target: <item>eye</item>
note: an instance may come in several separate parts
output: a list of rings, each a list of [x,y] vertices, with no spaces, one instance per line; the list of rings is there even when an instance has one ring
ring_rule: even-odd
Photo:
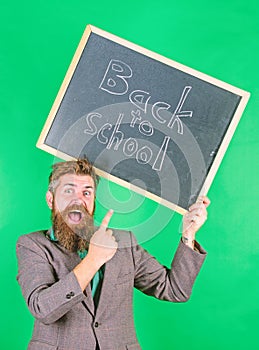
[[[86,196],[90,196],[91,195],[91,191],[84,191],[84,195]]]
[[[70,194],[73,193],[73,189],[72,188],[68,188],[64,190],[64,193]]]

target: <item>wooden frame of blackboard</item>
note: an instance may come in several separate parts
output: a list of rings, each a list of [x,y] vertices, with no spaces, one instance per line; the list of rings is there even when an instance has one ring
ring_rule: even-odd
[[[81,56],[91,34],[94,33],[100,36],[155,60],[159,61],[169,66],[216,86],[240,96],[240,102],[232,118],[229,126],[223,138],[212,165],[210,168],[199,195],[206,195],[210,187],[236,128],[250,96],[250,93],[217,79],[200,72],[135,44],[91,25],[87,25],[61,86],[46,121],[37,143],[37,147],[63,160],[71,160],[75,158],[57,149],[46,144],[45,141],[58,111],[77,66]],[[183,215],[188,211],[175,203],[171,202],[126,181],[97,168],[96,169],[97,174],[120,185],[136,192],[174,210]]]

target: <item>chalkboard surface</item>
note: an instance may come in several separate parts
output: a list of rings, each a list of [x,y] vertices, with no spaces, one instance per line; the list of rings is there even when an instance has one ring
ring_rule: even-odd
[[[80,42],[36,146],[63,159],[71,159],[86,155],[94,165],[100,175],[138,192],[183,214],[199,195],[207,193],[241,116],[249,97],[249,93],[168,59],[92,26],[88,25]]]

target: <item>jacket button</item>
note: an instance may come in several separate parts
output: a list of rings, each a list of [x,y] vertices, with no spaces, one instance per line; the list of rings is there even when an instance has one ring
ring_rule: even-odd
[[[66,298],[68,299],[72,299],[70,298],[73,297],[75,295],[74,292],[69,292],[71,293],[66,294]]]
[[[99,325],[99,323],[97,322],[95,322],[94,326],[97,328]]]

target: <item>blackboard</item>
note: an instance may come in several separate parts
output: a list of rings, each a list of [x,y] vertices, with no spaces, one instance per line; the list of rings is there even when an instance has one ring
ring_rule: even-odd
[[[38,147],[65,160],[73,159],[86,155],[94,165],[98,174],[146,196],[183,214],[199,195],[207,193],[224,155],[249,98],[249,93],[157,54],[95,27],[88,25],[82,37],[37,143]]]

